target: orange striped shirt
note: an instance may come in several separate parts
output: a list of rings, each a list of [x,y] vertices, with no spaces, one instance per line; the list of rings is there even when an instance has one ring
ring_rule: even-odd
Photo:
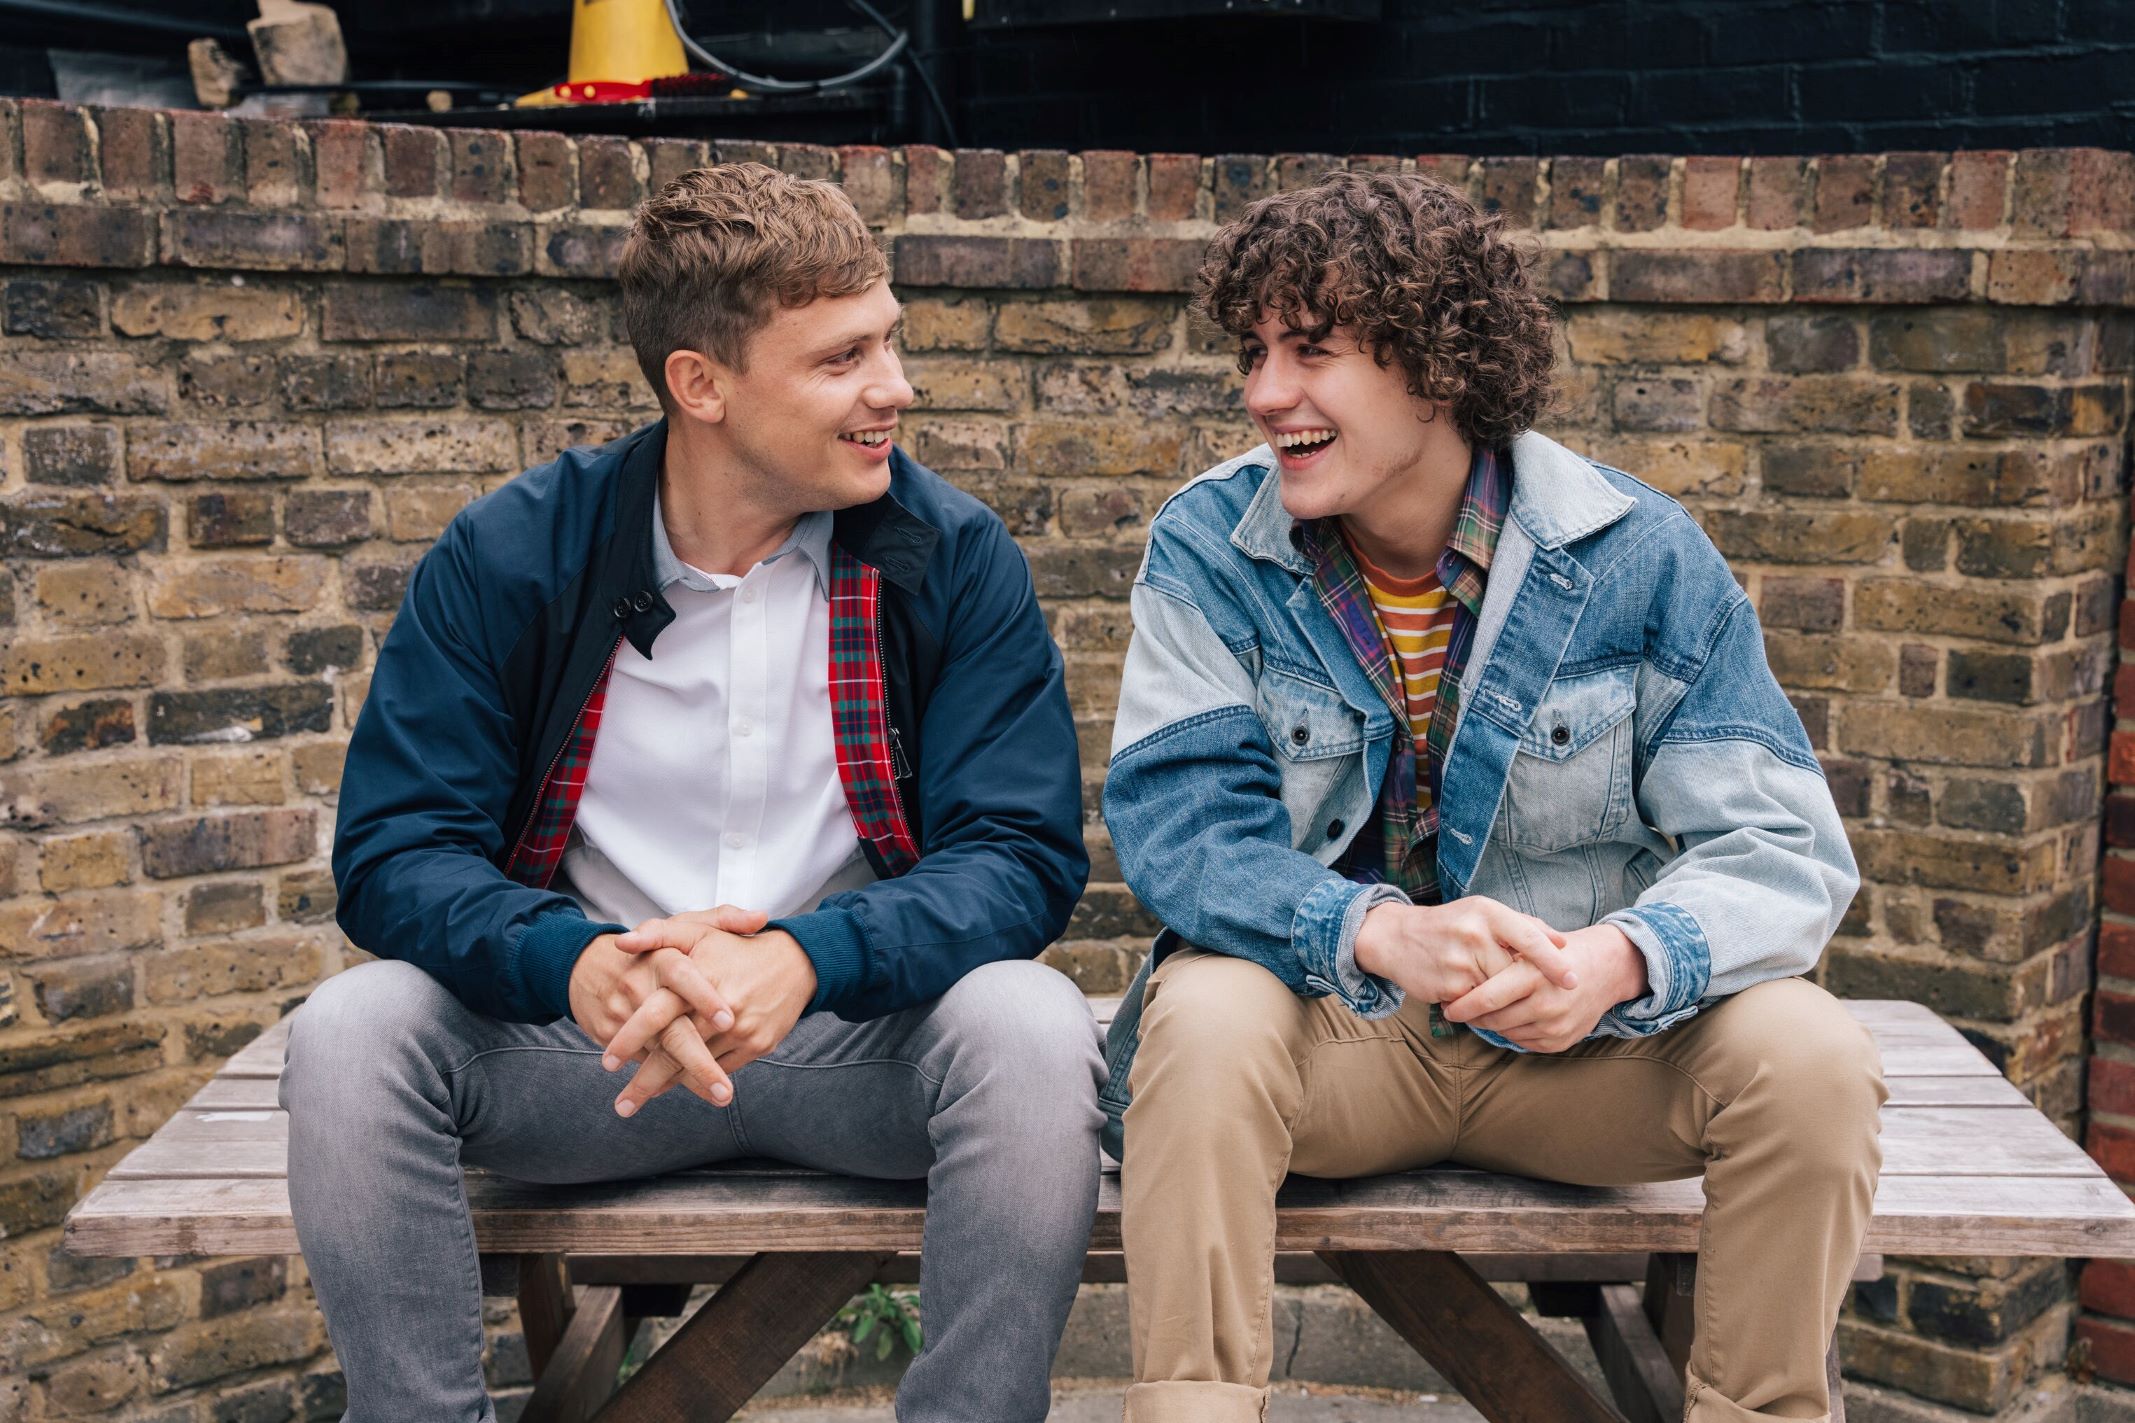
[[[1353,544],[1349,547],[1362,573],[1378,620],[1395,662],[1395,671],[1405,694],[1412,739],[1420,746],[1427,739],[1458,605],[1433,571],[1418,578],[1397,578],[1374,565]]]

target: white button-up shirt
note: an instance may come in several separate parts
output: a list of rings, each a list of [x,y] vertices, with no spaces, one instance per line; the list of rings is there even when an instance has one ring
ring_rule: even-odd
[[[727,904],[780,916],[811,910],[826,894],[872,881],[837,770],[828,679],[831,514],[805,515],[783,546],[741,576],[706,573],[682,562],[674,553],[656,495],[652,519],[656,573],[676,619],[657,635],[654,658],[643,657],[626,639],[618,650],[572,834],[557,883],[595,919],[634,925],[644,919]]]

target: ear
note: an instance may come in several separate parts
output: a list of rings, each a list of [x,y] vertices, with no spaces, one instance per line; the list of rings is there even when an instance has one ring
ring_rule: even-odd
[[[715,424],[723,421],[733,379],[730,371],[701,352],[678,348],[667,356],[663,369],[668,394],[676,410],[704,423]]]

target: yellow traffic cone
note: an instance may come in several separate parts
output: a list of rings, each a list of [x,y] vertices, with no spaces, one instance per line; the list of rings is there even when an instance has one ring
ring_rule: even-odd
[[[520,98],[519,105],[596,102],[644,97],[653,79],[687,74],[689,62],[662,0],[574,0],[571,41],[566,82]]]

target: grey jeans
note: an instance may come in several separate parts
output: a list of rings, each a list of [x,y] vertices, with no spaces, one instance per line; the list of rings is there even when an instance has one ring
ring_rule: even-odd
[[[295,1015],[280,1096],[290,1116],[289,1182],[297,1232],[347,1385],[347,1423],[489,1423],[495,1416],[483,1382],[481,1285],[462,1164],[540,1183],[609,1182],[754,1155],[863,1177],[928,1180],[921,1286],[926,1342],[899,1389],[897,1416],[908,1423],[1005,1423],[1047,1416],[1050,1366],[1077,1286],[1097,1196],[1099,1035],[1081,993],[1059,973],[1025,960],[979,967],[933,1002],[862,1024],[810,1013],[773,1053],[737,1073],[733,1104],[718,1109],[677,1087],[625,1120],[611,1107],[627,1076],[603,1071],[598,1047],[569,1018],[537,1027],[475,1014],[418,967],[378,960],[328,979]]]

